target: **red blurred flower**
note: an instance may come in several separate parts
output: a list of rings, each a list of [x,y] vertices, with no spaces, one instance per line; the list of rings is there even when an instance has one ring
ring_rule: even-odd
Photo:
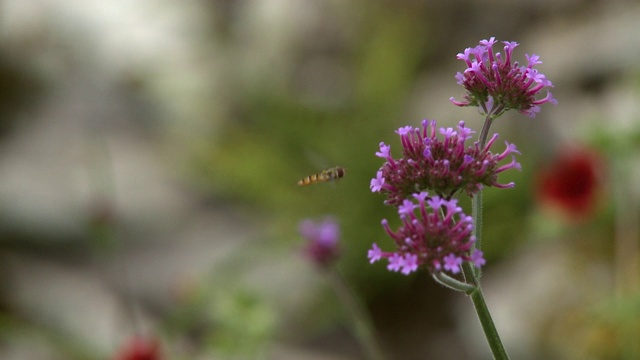
[[[597,197],[602,186],[601,181],[601,165],[598,156],[592,152],[585,149],[572,149],[561,152],[546,169],[541,170],[537,185],[537,192],[539,200],[544,204],[557,208],[573,219],[580,219],[589,216],[595,208]]]
[[[120,350],[114,360],[157,360],[161,359],[159,342],[155,340],[143,337],[137,336],[129,340]]]

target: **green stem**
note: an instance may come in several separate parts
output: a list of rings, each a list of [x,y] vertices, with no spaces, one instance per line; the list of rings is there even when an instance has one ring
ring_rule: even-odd
[[[464,282],[459,281],[449,276],[442,272],[438,271],[433,273],[433,277],[435,281],[448,288],[453,290],[458,291],[464,292],[468,294],[472,292],[475,288],[474,286]]]
[[[483,197],[482,190],[479,190],[472,198],[472,216],[474,220],[474,225],[473,234],[476,240],[473,247],[481,250],[482,244],[482,235],[483,209]],[[473,266],[474,272],[477,275],[478,281],[481,277],[481,269],[474,267]]]
[[[466,278],[473,283],[474,287],[468,294],[470,296],[489,346],[495,360],[508,360],[509,358],[503,345],[483,296],[482,290],[474,273],[474,266],[469,262],[465,262],[462,267]]]
[[[473,247],[477,249],[481,250],[482,246],[482,237],[483,215],[483,197],[482,190],[479,190],[472,198],[472,216],[474,220],[474,235],[476,240]],[[478,141],[481,150],[486,144],[490,127],[495,117],[491,113],[486,116]],[[481,270],[473,266],[474,272],[479,280],[481,276]],[[494,112],[496,109],[492,109]]]
[[[490,115],[488,115],[485,119],[485,121],[483,125],[483,127],[479,136],[479,145],[480,149],[484,148],[485,145],[487,140],[490,127],[494,118]]]
[[[384,360],[383,353],[380,348],[377,341],[373,324],[368,312],[364,308],[362,304],[344,278],[335,268],[330,268],[325,271],[326,275],[342,304],[346,309],[348,313],[352,316],[355,334],[361,345],[366,353],[368,359],[375,360]]]
[[[481,271],[470,262],[464,262],[462,268],[467,282],[473,285],[472,290],[466,293],[470,296],[488,343],[493,355],[494,359],[499,360],[508,359],[508,356],[500,338],[487,306],[481,289],[480,282]],[[472,214],[474,221],[474,234],[476,238],[475,247],[481,249],[482,237],[483,207],[483,202],[482,189],[472,198]],[[495,116],[493,114],[499,113],[503,109],[492,109],[492,111],[485,119],[478,141],[481,149],[486,145],[489,129]]]

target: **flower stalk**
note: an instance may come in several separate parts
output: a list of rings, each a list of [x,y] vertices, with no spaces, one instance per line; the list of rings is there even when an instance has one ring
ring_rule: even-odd
[[[437,130],[435,121],[423,120],[421,129],[408,126],[399,128],[396,132],[400,137],[402,156],[395,159],[391,154],[391,146],[382,142],[376,155],[385,161],[370,184],[370,190],[386,196],[385,204],[396,207],[401,224],[396,230],[392,230],[387,219],[383,219],[382,226],[395,245],[395,251],[383,251],[375,242],[367,254],[371,263],[384,259],[388,261],[387,270],[408,275],[421,269],[429,271],[436,282],[448,288],[466,293],[471,299],[495,360],[502,360],[508,357],[484,299],[480,284],[481,268],[485,263],[481,248],[483,217],[483,200],[482,191],[485,187],[512,188],[514,183],[500,184],[497,179],[499,173],[511,169],[521,170],[513,155],[520,153],[514,144],[506,143],[506,149],[501,153],[492,153],[491,149],[499,134],[488,136],[493,121],[509,110],[516,110],[532,118],[539,112],[543,103],[558,103],[549,91],[540,99],[540,92],[554,85],[534,67],[542,62],[536,54],[526,55],[527,65],[521,66],[513,58],[513,51],[519,44],[515,42],[504,42],[503,53],[493,51],[496,40],[492,37],[456,56],[467,65],[466,71],[457,73],[456,78],[466,91],[461,100],[449,99],[455,106],[475,106],[485,119],[477,141],[470,146],[465,143],[474,132],[461,121],[456,128],[441,128]],[[456,194],[466,194],[472,198],[472,216],[467,216],[457,204]],[[497,165],[508,157],[512,158],[508,164]]]
[[[500,338],[499,334],[492,319],[491,315],[487,306],[479,283],[474,273],[472,265],[468,262],[462,265],[464,273],[468,280],[475,283],[475,285],[471,291],[467,293],[470,297],[479,320],[491,351],[495,360],[508,360],[509,358]]]
[[[464,292],[469,294],[476,289],[475,286],[469,284],[455,279],[447,275],[443,272],[436,272],[432,275],[435,281],[448,288],[457,291]]]
[[[375,360],[384,360],[383,353],[376,338],[373,322],[356,294],[336,267],[334,263],[338,260],[340,253],[339,243],[340,235],[340,228],[335,218],[329,216],[319,221],[307,219],[299,223],[299,232],[307,241],[302,253],[326,278],[347,313],[351,318],[352,332],[360,344],[368,359]]]
[[[476,241],[474,247],[481,250],[482,246],[482,231],[481,231],[483,224],[483,199],[482,188],[472,197],[472,217],[475,225],[474,230],[474,234]],[[489,130],[494,118],[489,114],[485,119],[478,141],[480,147],[484,147],[486,144]],[[474,268],[474,273],[477,277],[479,282],[483,271],[479,268]]]
[[[325,270],[324,272],[338,298],[352,319],[353,331],[368,359],[375,360],[381,360],[385,359],[376,336],[372,319],[357,296],[339,271],[334,266]]]

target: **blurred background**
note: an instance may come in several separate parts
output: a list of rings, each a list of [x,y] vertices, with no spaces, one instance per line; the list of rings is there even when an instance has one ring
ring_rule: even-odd
[[[305,242],[297,232],[300,220],[333,215],[341,226],[341,257],[335,265],[370,314],[383,350],[389,359],[491,359],[469,299],[437,285],[425,272],[407,276],[388,272],[382,263],[370,265],[365,254],[374,241],[387,250],[392,245],[379,224],[384,217],[397,226],[396,212],[368,188],[382,162],[374,154],[382,140],[399,156],[396,128],[435,118],[440,126],[453,126],[462,119],[478,132],[483,122],[475,109],[454,107],[447,99],[463,95],[453,76],[465,66],[455,55],[491,36],[520,43],[514,57],[524,64],[524,53],[541,55],[540,69],[554,84],[558,106],[544,105],[535,120],[512,112],[495,121],[491,132],[501,133],[493,151],[502,151],[502,140],[517,144],[523,171],[501,173],[500,182],[516,181],[515,189],[484,191],[485,297],[508,352],[516,359],[636,359],[640,357],[640,254],[640,115],[640,3],[630,0],[447,1],[401,0],[186,0],[0,0],[0,359],[138,359],[127,352],[133,339],[143,339],[158,359],[365,359],[365,353],[351,330],[351,313],[343,307],[327,278],[300,254]],[[297,180],[337,164],[347,169],[346,177],[335,183],[296,187]]]

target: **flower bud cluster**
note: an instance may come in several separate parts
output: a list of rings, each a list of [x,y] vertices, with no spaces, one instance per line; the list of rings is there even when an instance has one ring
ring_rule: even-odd
[[[390,146],[380,142],[380,151],[375,154],[386,161],[369,184],[372,191],[387,195],[386,204],[396,206],[402,204],[403,200],[418,192],[428,190],[445,199],[451,198],[459,189],[471,196],[478,192],[484,185],[502,188],[514,187],[513,183],[502,184],[497,182],[498,174],[511,168],[520,169],[520,165],[512,154],[519,153],[513,144],[506,143],[506,148],[502,153],[494,154],[489,149],[497,139],[497,133],[481,148],[477,142],[470,146],[464,145],[473,132],[461,121],[455,130],[451,128],[440,128],[438,132],[443,138],[437,137],[436,122],[424,120],[421,129],[408,126],[396,130],[401,140],[403,157],[395,160],[391,155]],[[511,162],[501,166],[497,164],[511,154]]]
[[[510,109],[515,109],[532,118],[540,111],[540,105],[548,102],[556,105],[557,101],[548,90],[544,98],[536,99],[537,95],[545,88],[553,87],[552,83],[541,73],[533,67],[542,63],[537,54],[525,55],[527,59],[527,66],[520,66],[517,61],[512,62],[512,52],[519,44],[515,42],[504,41],[504,56],[500,53],[493,53],[493,45],[497,43],[494,36],[487,40],[482,40],[475,48],[466,48],[464,52],[457,55],[458,59],[466,62],[467,68],[463,73],[458,72],[456,76],[457,82],[467,90],[461,102],[450,97],[451,102],[458,106],[477,106],[484,115],[498,116]]]

